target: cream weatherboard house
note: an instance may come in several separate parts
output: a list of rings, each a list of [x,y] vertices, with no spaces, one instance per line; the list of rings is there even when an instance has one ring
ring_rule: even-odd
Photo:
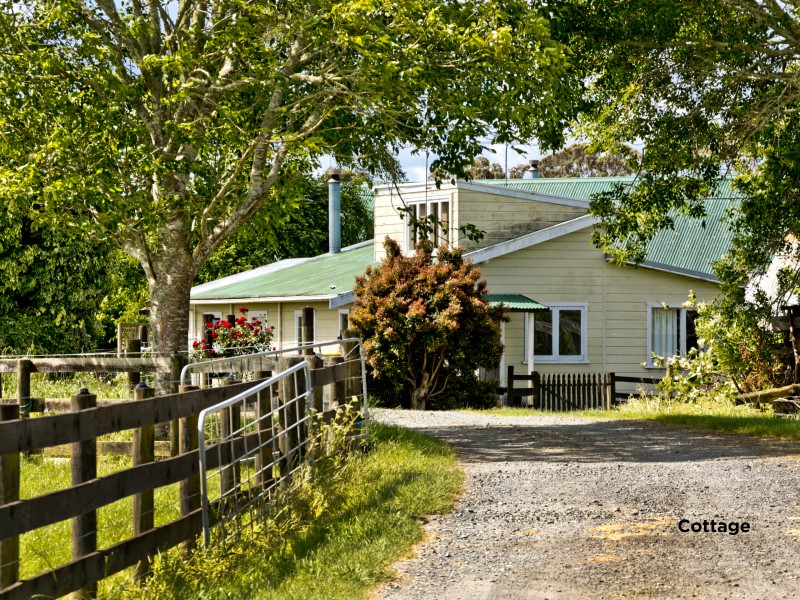
[[[436,189],[433,184],[406,184],[374,188],[375,239],[316,257],[286,260],[192,288],[191,302],[191,336],[200,338],[205,319],[231,314],[244,305],[276,327],[275,345],[288,348],[298,343],[300,311],[305,305],[315,308],[315,341],[334,340],[345,326],[352,302],[354,277],[383,258],[382,240],[389,235],[409,252],[415,243],[414,233],[397,209],[407,206],[419,217],[434,213],[448,226],[436,235],[454,244],[463,244],[488,281],[491,302],[504,302],[511,309],[509,322],[503,325],[505,352],[498,376],[503,387],[508,364],[518,371],[571,373],[612,371],[620,375],[649,377],[660,374],[650,361],[653,353],[664,356],[684,352],[695,343],[693,311],[682,307],[692,289],[700,301],[711,301],[720,291],[711,266],[729,248],[731,236],[721,218],[737,200],[726,185],[707,201],[707,216],[703,222],[680,217],[674,230],[661,232],[649,245],[647,260],[638,267],[613,265],[590,241],[595,219],[588,214],[590,196],[615,184],[631,184],[628,178],[578,178],[574,179],[537,179],[459,182]],[[471,223],[486,233],[480,244],[460,238],[459,226]]]

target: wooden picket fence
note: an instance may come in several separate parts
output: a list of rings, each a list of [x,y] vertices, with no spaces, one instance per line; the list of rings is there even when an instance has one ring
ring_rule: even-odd
[[[188,386],[173,394],[153,398],[153,389],[140,385],[133,400],[97,407],[95,396],[84,391],[70,398],[73,412],[32,418],[20,418],[20,402],[15,399],[0,403],[0,599],[26,600],[32,597],[59,597],[79,589],[84,596],[92,596],[100,580],[133,566],[139,578],[147,572],[149,559],[159,552],[183,543],[190,550],[201,530],[200,475],[197,427],[198,413],[251,388],[270,374],[258,371],[253,381],[203,389]],[[20,455],[70,443],[71,449],[72,488],[20,500]],[[72,561],[25,580],[20,580],[20,537],[28,532],[71,519],[72,535]],[[312,399],[318,412],[322,407],[322,389],[326,388],[330,406],[338,406],[354,395],[361,396],[361,363],[343,343],[343,357],[332,357],[324,367],[318,357],[307,357],[311,364]],[[97,510],[131,496],[133,501],[133,536],[107,548],[97,548]],[[97,477],[97,437],[133,429],[133,466],[102,477]],[[180,517],[168,523],[154,527],[154,489],[174,484],[180,485]],[[207,448],[208,469],[237,464],[246,451],[245,439],[239,438]],[[165,460],[154,460],[154,426],[164,423],[178,425],[178,451]],[[30,370],[56,370],[55,363],[21,364],[23,395]],[[119,363],[116,367],[139,370],[143,363]],[[323,420],[330,421],[337,412],[333,409],[323,412]],[[280,358],[278,369],[293,357]],[[150,369],[168,368],[166,364],[153,364]]]
[[[562,411],[593,409],[608,409],[643,389],[653,394],[653,388],[661,379],[656,378],[620,376],[612,372],[604,373],[589,373],[571,374],[534,372],[530,374],[515,374],[513,366],[509,366],[507,376],[508,387],[497,391],[506,394],[507,404],[511,406],[528,405],[538,409],[561,412]],[[637,389],[629,388],[623,391],[617,388],[620,383],[638,385]],[[514,382],[525,382],[529,384],[524,387],[516,387]],[[532,397],[532,401],[528,402],[522,399]]]

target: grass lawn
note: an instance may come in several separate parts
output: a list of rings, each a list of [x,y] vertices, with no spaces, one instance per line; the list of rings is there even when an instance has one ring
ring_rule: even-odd
[[[463,472],[458,468],[453,450],[442,443],[425,436],[400,428],[375,424],[373,428],[372,449],[369,453],[352,455],[341,466],[326,473],[318,471],[316,483],[293,501],[291,518],[222,551],[196,554],[186,561],[176,549],[157,558],[153,575],[145,588],[130,585],[116,590],[115,595],[125,598],[242,598],[328,600],[366,598],[370,589],[389,578],[391,563],[409,552],[423,537],[423,516],[450,512],[462,488]]]
[[[501,416],[517,415],[556,416],[570,416],[606,419],[650,420],[672,425],[687,427],[696,430],[725,432],[760,437],[770,437],[795,440],[800,440],[800,421],[775,416],[770,408],[762,410],[749,406],[736,406],[732,404],[719,402],[708,402],[699,404],[633,399],[609,411],[601,410],[585,410],[566,413],[552,412],[523,408],[501,408],[478,412]]]

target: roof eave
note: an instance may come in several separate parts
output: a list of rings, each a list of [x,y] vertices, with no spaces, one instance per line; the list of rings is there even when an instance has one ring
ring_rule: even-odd
[[[236,303],[245,301],[250,302],[270,303],[291,302],[314,301],[328,301],[337,296],[335,295],[325,294],[327,295],[306,295],[284,296],[250,297],[237,297],[190,299],[190,305],[224,304],[232,302]]]
[[[630,266],[643,268],[682,276],[712,283],[717,284],[721,283],[714,275],[690,269],[686,269],[665,264],[649,261],[645,261],[638,264],[628,260],[625,264]],[[611,262],[612,258],[608,255],[605,256],[607,262]]]

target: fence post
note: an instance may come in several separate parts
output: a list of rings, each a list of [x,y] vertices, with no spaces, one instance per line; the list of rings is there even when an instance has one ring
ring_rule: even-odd
[[[508,365],[507,370],[507,380],[506,403],[509,406],[513,406],[513,399],[514,377],[514,365]]]
[[[303,307],[301,315],[301,345],[312,344],[314,343],[314,323],[315,313],[313,307]],[[313,354],[313,348],[304,348],[300,351],[302,355],[309,356]]]
[[[346,394],[345,391],[345,381],[336,381],[329,387],[328,402],[327,409],[334,409],[344,403]],[[328,357],[329,365],[332,367],[344,363],[344,357],[339,356]]]
[[[28,418],[31,406],[31,374],[34,369],[33,364],[29,359],[21,359],[17,361],[17,397],[20,413],[20,418]]]
[[[97,551],[97,512],[93,510],[72,519],[72,561]],[[96,438],[73,443],[71,449],[71,470],[73,486],[89,481],[97,477],[97,465]],[[71,397],[71,411],[79,411],[96,407],[96,395],[89,393],[88,389],[82,388],[78,394]],[[95,598],[97,594],[97,582],[92,582],[75,593],[74,598]]]
[[[239,406],[232,406],[221,411],[220,420],[221,434],[223,438],[230,438],[230,449],[234,450],[234,445],[232,442],[235,432],[240,429],[241,415]],[[240,464],[238,460],[233,460],[230,465],[221,469],[220,481],[221,483],[221,501],[225,501],[226,494],[229,494],[238,484],[240,480]],[[221,385],[226,386],[238,383],[232,374],[221,381]]]
[[[257,430],[259,434],[259,441],[260,449],[255,458],[255,476],[256,486],[265,487],[272,478],[272,474],[265,473],[264,470],[271,461],[269,446],[266,441],[273,437],[272,425],[271,421],[268,421],[267,416],[271,411],[271,397],[272,387],[270,386],[257,394],[256,407],[256,412]],[[256,380],[262,380],[267,379],[272,376],[270,371],[257,371],[253,374]]]
[[[139,358],[140,356],[142,343],[140,339],[128,339],[126,342],[126,358]],[[132,392],[136,385],[140,383],[141,379],[141,374],[138,372],[129,372],[127,375],[128,383],[130,391]]]
[[[154,527],[154,490],[149,490],[133,495],[133,532],[136,537]],[[134,429],[132,463],[134,467],[152,462],[155,458],[154,448],[155,436],[155,428],[153,424]],[[133,390],[134,401],[148,399],[154,397],[155,390],[141,381]],[[141,581],[149,571],[149,560],[143,560],[138,562],[134,569],[134,578]]]
[[[347,377],[345,381],[345,402],[352,403],[353,397],[357,397],[361,395],[362,391],[361,380],[361,369],[359,347],[356,342],[344,342],[340,344],[340,353],[347,365]],[[356,337],[356,332],[351,330],[346,330],[347,337]],[[356,405],[354,408],[359,409]]]
[[[179,391],[180,376],[181,370],[188,360],[185,356],[175,352],[170,358],[169,394],[173,394]],[[170,455],[174,457],[178,455],[180,451],[179,430],[179,419],[174,419],[170,421],[169,433],[170,449]]]
[[[312,404],[313,408],[317,413],[321,413],[323,410],[323,387],[320,386],[312,390]],[[323,368],[323,359],[315,355],[305,357],[311,370],[315,370]]]
[[[13,503],[19,500],[20,486],[20,455],[18,452],[0,456],[0,505]],[[0,589],[6,588],[19,580],[19,536],[14,536],[0,541]],[[0,404],[0,422],[19,419],[19,404]]]
[[[537,371],[532,372],[532,381],[533,389],[532,404],[533,408],[542,408],[540,399],[541,385],[541,374]]]
[[[181,515],[185,516],[200,508],[200,476],[205,474],[198,474],[180,482],[180,503]],[[192,452],[198,448],[198,415],[194,414],[180,419],[180,432],[179,437],[181,454]],[[192,536],[184,544],[184,549],[187,553],[195,548],[195,540]],[[182,385],[178,388],[180,393],[201,389],[197,386],[188,385]]]
[[[606,409],[609,410],[611,409],[615,401],[616,397],[616,391],[615,372],[610,372],[606,374],[607,381],[606,388]]]
[[[285,377],[280,380],[279,391],[279,425],[281,431],[279,438],[279,449],[282,455],[281,464],[281,476],[288,474],[296,467],[299,458],[296,451],[299,440],[297,424],[299,413],[296,403],[292,408],[286,405],[304,391],[304,379],[301,388],[299,379],[296,375],[292,377]],[[303,357],[293,356],[279,358],[278,371],[282,372],[305,360]]]

